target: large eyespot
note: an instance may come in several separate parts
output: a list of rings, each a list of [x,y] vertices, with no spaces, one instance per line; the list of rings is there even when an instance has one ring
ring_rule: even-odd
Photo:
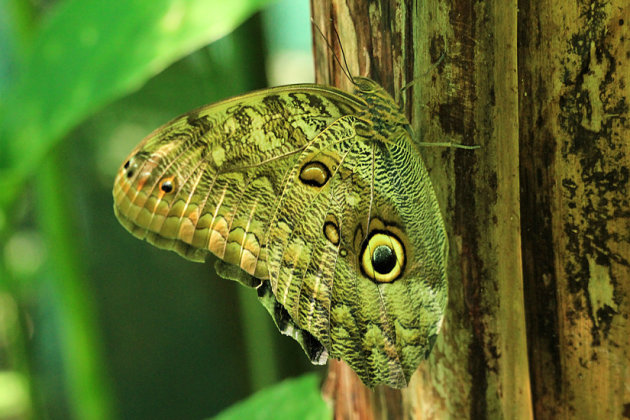
[[[173,175],[169,177],[163,178],[160,182],[159,187],[161,191],[162,192],[166,194],[171,193],[175,188],[175,184]]]
[[[392,282],[401,276],[404,270],[405,262],[405,250],[401,241],[393,233],[386,231],[373,231],[365,242],[361,254],[361,269],[366,276],[379,283],[387,283]]]

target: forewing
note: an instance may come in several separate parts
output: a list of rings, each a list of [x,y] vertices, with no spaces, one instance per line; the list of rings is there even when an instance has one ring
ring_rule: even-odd
[[[342,116],[355,113],[360,104],[357,99],[339,90],[313,85],[293,85],[253,93],[204,107],[173,120],[149,135],[139,144],[119,170],[113,191],[115,213],[122,224],[136,236],[162,248],[174,250],[190,260],[203,261],[210,252],[261,279],[268,278],[265,235],[277,207],[279,198],[285,193],[288,180],[303,150],[324,130]]]

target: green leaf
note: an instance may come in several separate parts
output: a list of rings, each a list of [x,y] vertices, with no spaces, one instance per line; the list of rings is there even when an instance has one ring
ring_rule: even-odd
[[[320,380],[316,374],[310,374],[297,378],[284,381],[270,388],[263,390],[225,410],[215,417],[214,420],[246,419],[251,420],[280,419],[310,419],[315,420],[332,418],[332,411],[322,398],[320,388]]]
[[[253,13],[271,0],[132,0],[66,0],[53,10],[38,32],[18,71],[18,75],[0,106],[0,189],[3,193],[0,205],[9,205],[26,177],[33,173],[49,150],[81,121],[106,104],[138,88],[148,79],[176,60],[228,33]]]

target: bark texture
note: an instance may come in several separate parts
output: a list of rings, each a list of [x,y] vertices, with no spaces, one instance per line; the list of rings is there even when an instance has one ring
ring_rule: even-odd
[[[527,310],[528,336],[534,412],[539,418],[572,418],[607,419],[630,418],[629,358],[630,354],[630,325],[628,321],[630,288],[630,122],[629,117],[630,81],[630,5],[627,1],[555,2],[539,0],[526,3],[520,8],[519,49],[520,162],[523,257]]]
[[[630,418],[630,389],[627,385],[630,360],[630,302],[630,167],[630,6],[626,0],[554,2],[548,0],[440,1],[383,0],[379,1],[312,0],[313,18],[332,45],[332,51],[319,33],[314,31],[317,82],[352,90],[351,84],[333,55],[343,57],[333,27],[337,29],[351,74],[371,77],[383,85],[404,107],[420,140],[480,145],[475,151],[446,148],[422,148],[450,234],[449,304],[443,330],[429,359],[419,367],[408,388],[399,392],[384,387],[368,390],[344,363],[332,362],[324,393],[334,401],[336,418],[448,418],[467,419]],[[413,80],[415,85],[401,96],[401,88]]]

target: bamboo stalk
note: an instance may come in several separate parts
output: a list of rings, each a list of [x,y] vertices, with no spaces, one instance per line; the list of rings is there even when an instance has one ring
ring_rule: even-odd
[[[627,297],[630,291],[630,206],[629,202],[630,130],[628,99],[630,95],[629,72],[630,5],[626,1],[557,3],[546,1],[533,1],[522,4],[519,16],[519,48],[522,204],[523,224],[523,263],[526,283],[533,400],[536,418],[556,418],[615,419],[630,416],[630,390],[627,385],[630,360],[630,326],[627,315],[630,309]]]

